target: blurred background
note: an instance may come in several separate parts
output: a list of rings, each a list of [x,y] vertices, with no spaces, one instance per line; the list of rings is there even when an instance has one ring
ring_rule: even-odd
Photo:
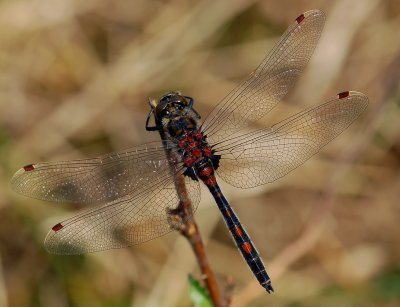
[[[53,256],[44,251],[43,240],[50,227],[76,211],[77,207],[43,202],[16,195],[9,187],[9,179],[19,167],[36,161],[54,161],[95,156],[157,139],[159,134],[144,131],[148,108],[147,99],[176,89],[195,98],[197,110],[204,116],[236,85],[258,65],[280,36],[300,13],[317,7],[326,11],[327,21],[320,42],[306,72],[285,101],[263,120],[263,124],[271,124],[300,110],[320,103],[342,90],[356,90],[369,95],[370,103],[366,113],[342,135],[304,165],[275,183],[251,190],[241,190],[222,184],[223,189],[252,237],[270,272],[276,293],[268,296],[257,283],[234,246],[216,207],[205,190],[196,217],[208,250],[209,260],[222,290],[232,278],[236,284],[232,298],[232,306],[400,306],[400,300],[400,34],[400,4],[399,0],[275,1],[236,0],[230,1],[145,1],[3,0],[0,6],[0,306],[190,306],[187,277],[190,272],[197,278],[201,277],[188,243],[177,232],[135,247],[80,256]]]

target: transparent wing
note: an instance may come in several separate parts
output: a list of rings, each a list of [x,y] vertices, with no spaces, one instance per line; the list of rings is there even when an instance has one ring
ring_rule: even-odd
[[[267,129],[260,130],[238,137],[226,139],[215,147],[216,153],[221,155],[220,167],[216,171],[221,178],[236,187],[249,188],[274,181],[283,176],[302,164],[343,131],[364,111],[368,104],[368,99],[364,94],[356,92],[344,92],[320,106],[301,112]]]
[[[11,180],[11,186],[17,192],[23,195],[38,199],[59,202],[68,202],[84,204],[104,203],[118,199],[133,192],[138,193],[150,183],[155,174],[162,177],[169,173],[168,162],[164,150],[164,142],[151,142],[126,150],[105,155],[97,158],[57,162],[31,164],[18,170]]]
[[[298,17],[293,25],[289,27],[272,50],[253,73],[227,96],[219,104],[209,115],[204,122],[202,130],[208,135],[208,139],[211,144],[215,144],[227,137],[233,135],[251,122],[258,120],[270,111],[287,93],[291,89],[308,62],[319,39],[325,21],[325,17],[324,13],[318,10],[314,10],[304,13]]]
[[[80,254],[135,245],[158,237],[166,234],[172,230],[170,223],[168,211],[177,207],[179,201],[173,181],[170,176],[153,176],[153,184],[148,186],[147,190],[132,196],[127,196],[99,207],[94,208],[62,222],[54,226],[45,239],[45,247],[50,253],[59,254]],[[186,188],[195,211],[200,200],[199,182],[186,178]]]

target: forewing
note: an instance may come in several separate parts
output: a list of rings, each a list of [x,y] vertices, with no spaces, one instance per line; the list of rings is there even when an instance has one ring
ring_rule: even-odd
[[[51,254],[80,254],[135,245],[158,237],[166,234],[172,230],[168,211],[177,207],[179,200],[173,181],[170,176],[159,177],[153,178],[153,184],[148,186],[147,190],[132,196],[127,196],[99,207],[94,208],[62,222],[54,226],[45,239],[45,247]],[[200,191],[198,182],[185,177],[186,186],[194,211],[200,200]]]
[[[257,131],[238,137],[224,140],[215,149],[217,155],[221,155],[220,165],[216,172],[222,179],[236,187],[249,188],[274,181],[283,176],[302,164],[343,131],[364,111],[368,104],[368,99],[364,94],[356,92],[345,92],[317,107],[299,113],[269,128]]]
[[[11,186],[17,192],[23,195],[38,199],[59,202],[67,202],[84,204],[105,203],[121,198],[133,192],[138,193],[153,181],[154,175],[162,177],[169,174],[168,162],[164,150],[164,146],[172,146],[162,142],[151,142],[126,150],[105,155],[97,158],[57,162],[31,164],[18,170],[11,180]]]
[[[288,92],[291,89],[308,62],[319,39],[325,21],[325,17],[324,13],[318,10],[314,10],[304,13],[298,17],[293,25],[289,27],[272,50],[253,73],[227,96],[219,104],[210,114],[205,121],[203,125],[203,131],[207,134],[210,144],[215,144],[227,137],[233,135],[251,122],[258,120],[270,111]]]

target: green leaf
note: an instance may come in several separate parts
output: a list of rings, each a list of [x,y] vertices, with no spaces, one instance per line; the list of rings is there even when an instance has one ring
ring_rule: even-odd
[[[213,305],[209,296],[205,288],[201,285],[199,281],[195,279],[190,275],[189,276],[189,296],[195,307],[213,307]]]

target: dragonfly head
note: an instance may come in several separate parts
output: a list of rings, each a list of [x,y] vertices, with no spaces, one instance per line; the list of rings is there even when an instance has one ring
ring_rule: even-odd
[[[190,97],[181,95],[179,92],[170,92],[165,95],[161,96],[155,109],[155,114],[156,118],[171,118],[183,115],[189,112],[192,107],[193,103],[193,99]]]
[[[169,120],[181,116],[183,116],[193,111],[199,119],[198,113],[192,108],[194,102],[192,98],[188,96],[184,96],[179,92],[170,92],[157,99],[150,99],[149,103],[151,107],[151,110],[148,116],[146,125],[146,129],[151,131],[156,130],[161,130],[158,123],[165,119]],[[150,118],[153,114],[157,126],[149,127],[148,125]]]

